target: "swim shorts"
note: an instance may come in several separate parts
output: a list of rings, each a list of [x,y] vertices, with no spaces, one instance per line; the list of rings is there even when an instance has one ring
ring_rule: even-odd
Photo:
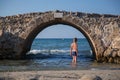
[[[77,55],[76,51],[73,51],[72,54],[72,56],[77,56]]]

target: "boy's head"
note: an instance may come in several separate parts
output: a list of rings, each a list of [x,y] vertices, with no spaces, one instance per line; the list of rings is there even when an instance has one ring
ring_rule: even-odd
[[[77,42],[77,38],[76,37],[72,40],[75,42]]]

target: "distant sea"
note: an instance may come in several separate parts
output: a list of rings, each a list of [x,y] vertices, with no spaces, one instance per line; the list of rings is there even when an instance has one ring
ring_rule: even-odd
[[[0,71],[15,71],[32,70],[74,70],[81,69],[79,70],[86,69],[84,70],[89,69],[93,70],[98,69],[120,69],[120,65],[118,64],[100,63],[95,62],[91,48],[87,40],[88,39],[82,38],[78,39],[78,51],[79,51],[77,60],[77,64],[72,64],[72,57],[70,55],[70,44],[72,43],[72,39],[68,38],[58,38],[60,39],[50,38],[43,39],[39,38],[41,39],[35,39],[32,44],[31,49],[27,54],[26,52],[26,59],[24,60],[1,60],[0,63]]]

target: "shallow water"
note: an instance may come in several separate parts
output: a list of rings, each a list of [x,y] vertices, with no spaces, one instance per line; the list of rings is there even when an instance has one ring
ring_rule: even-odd
[[[103,63],[97,63],[94,61],[91,49],[86,39],[79,39],[78,42],[78,48],[79,52],[77,60],[77,64],[73,64],[71,63],[72,59],[69,52],[70,45],[72,41],[72,39],[35,39],[32,45],[31,50],[31,51],[27,53],[26,58],[25,60],[0,60],[0,71],[16,71],[33,70],[74,70],[81,69],[79,70],[87,69],[92,70],[101,69],[108,70],[106,69],[120,70],[120,66],[119,64]]]
[[[99,70],[97,69],[106,70],[110,70],[108,69],[113,70],[120,70],[120,66],[119,64],[103,63],[97,63],[91,60],[91,63],[88,59],[88,61],[85,60],[81,61],[77,61],[77,64],[76,65],[71,63],[71,57],[70,60],[62,58],[56,59],[55,58],[53,59],[47,58],[49,59],[39,59],[23,60],[4,60],[0,61],[0,71],[27,71],[31,70],[29,71],[34,70]]]

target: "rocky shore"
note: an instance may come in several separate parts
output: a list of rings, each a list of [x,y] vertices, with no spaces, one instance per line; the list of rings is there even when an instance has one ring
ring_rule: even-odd
[[[0,72],[0,80],[120,80],[120,75],[119,77],[120,71],[120,70],[64,70],[60,71],[29,71],[13,72]]]

